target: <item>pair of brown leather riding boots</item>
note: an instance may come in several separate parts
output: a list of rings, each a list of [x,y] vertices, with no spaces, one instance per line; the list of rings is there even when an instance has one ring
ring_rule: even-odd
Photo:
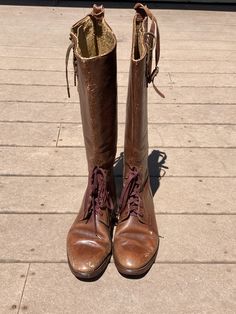
[[[117,206],[113,166],[116,154],[117,136],[117,79],[116,56],[116,37],[105,20],[103,7],[94,6],[92,12],[72,26],[70,36],[71,44],[68,49],[66,59],[66,69],[68,64],[70,50],[73,49],[73,61],[75,73],[75,80],[78,84],[83,132],[89,171],[88,183],[79,213],[69,231],[67,239],[67,252],[69,265],[74,275],[81,279],[93,279],[102,274],[110,260],[111,254],[113,254],[115,265],[121,274],[131,276],[145,275],[155,260],[159,241],[152,194],[150,186],[147,161],[148,157],[147,102],[147,85],[152,82],[158,71],[157,65],[159,58],[159,35],[156,19],[148,8],[139,3],[134,6],[136,12],[133,23],[133,37],[128,89],[124,151],[123,189]],[[155,57],[155,66],[152,70],[153,53]],[[68,91],[69,95],[68,74],[66,70]],[[115,233],[113,238],[113,226],[116,225]],[[148,18],[151,24],[148,31]]]

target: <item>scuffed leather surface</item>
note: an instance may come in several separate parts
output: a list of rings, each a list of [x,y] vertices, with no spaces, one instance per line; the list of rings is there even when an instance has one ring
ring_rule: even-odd
[[[89,176],[91,176],[92,168],[99,167],[105,170],[106,175],[105,179],[107,192],[113,200],[114,205],[116,204],[115,189],[112,168],[116,153],[117,131],[117,85],[116,52],[116,39],[113,33],[105,21],[102,15],[97,18],[91,17],[90,15],[75,24],[72,28],[71,39],[74,44],[74,49],[75,67],[78,84],[78,89],[83,130],[88,166]],[[67,238],[67,253],[69,262],[71,267],[75,273],[80,273],[91,275],[96,271],[111,252],[111,234],[113,226],[112,219],[113,214],[109,208],[102,208],[97,212],[93,212],[87,216],[86,211],[91,204],[91,183],[88,179],[88,184],[79,213],[76,218],[69,231]],[[109,41],[112,36],[114,42],[112,46],[108,45],[106,50],[102,49],[102,54],[97,50],[98,55],[86,58],[77,48],[78,41],[77,34],[77,28],[84,23],[85,19],[93,19],[93,24],[102,24],[106,25],[106,33],[103,34],[103,41],[108,35]],[[94,32],[93,36],[99,36],[100,27],[93,27]],[[89,32],[84,31],[84,36],[91,36],[91,27]]]
[[[81,59],[77,58],[78,66],[78,90],[80,98],[80,106],[83,125],[83,131],[87,157],[89,168],[98,165],[104,169],[112,168],[116,152],[117,132],[117,98],[116,65],[116,49],[114,49],[107,55],[90,59]]]
[[[139,171],[141,185],[139,196],[142,215],[131,215],[128,202],[119,219],[114,239],[114,258],[119,270],[119,265],[124,269],[137,271],[144,267],[154,256],[158,248],[159,239],[154,209],[153,198],[150,187],[147,159],[148,159],[148,130],[147,101],[147,51],[144,53],[137,52],[141,44],[136,39],[144,41],[144,34],[147,30],[147,21],[145,17],[140,21],[140,15],[137,14],[134,19],[132,54],[130,66],[126,118],[124,158],[124,186],[130,170],[134,167]]]

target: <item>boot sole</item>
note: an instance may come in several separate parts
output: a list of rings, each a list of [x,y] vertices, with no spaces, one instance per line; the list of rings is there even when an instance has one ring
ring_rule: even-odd
[[[129,277],[141,277],[145,275],[150,269],[154,263],[157,255],[158,250],[158,248],[152,258],[148,261],[148,263],[143,266],[143,267],[135,269],[131,269],[124,267],[118,263],[114,256],[114,262],[116,266],[116,267],[120,274]]]
[[[85,272],[81,272],[75,271],[70,263],[68,256],[67,255],[68,264],[70,268],[71,271],[75,277],[81,280],[95,280],[99,279],[99,278],[103,273],[108,265],[110,261],[111,256],[111,252],[104,260],[101,265],[92,272],[90,273]]]

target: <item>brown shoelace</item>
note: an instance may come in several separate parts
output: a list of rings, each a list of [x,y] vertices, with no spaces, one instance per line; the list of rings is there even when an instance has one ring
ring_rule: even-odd
[[[129,172],[127,179],[123,188],[120,200],[120,213],[121,215],[124,210],[127,204],[128,205],[129,215],[138,216],[143,217],[143,212],[141,208],[141,199],[139,195],[141,186],[140,182],[139,173],[138,171],[134,166]]]
[[[114,205],[110,194],[107,188],[107,184],[106,180],[107,174],[105,170],[99,167],[95,167],[92,172],[89,178],[89,186],[92,188],[89,190],[88,197],[89,201],[88,202],[88,206],[85,212],[84,220],[85,219],[89,220],[89,219],[93,214],[94,220],[95,233],[97,237],[97,228],[96,215],[100,215],[103,216],[103,211],[104,209],[108,209],[112,212],[114,209]]]

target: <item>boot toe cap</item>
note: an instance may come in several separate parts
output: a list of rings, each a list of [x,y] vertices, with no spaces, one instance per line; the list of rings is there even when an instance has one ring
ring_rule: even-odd
[[[99,268],[110,255],[110,251],[108,245],[99,245],[98,243],[91,241],[78,241],[74,244],[69,242],[67,245],[67,251],[68,261],[71,269],[74,274],[78,276],[87,277],[92,277]]]
[[[155,261],[155,256],[157,252],[158,246],[158,240],[147,243],[140,241],[136,239],[120,239],[114,242],[114,259],[117,266],[118,270],[120,269],[131,273],[134,272],[140,272],[148,267],[148,264]]]
[[[120,265],[122,268],[132,270],[137,270],[143,268],[148,263],[155,253],[155,251],[141,250],[143,251],[138,250],[135,248],[126,247],[117,254],[115,255],[115,259],[116,263]]]

